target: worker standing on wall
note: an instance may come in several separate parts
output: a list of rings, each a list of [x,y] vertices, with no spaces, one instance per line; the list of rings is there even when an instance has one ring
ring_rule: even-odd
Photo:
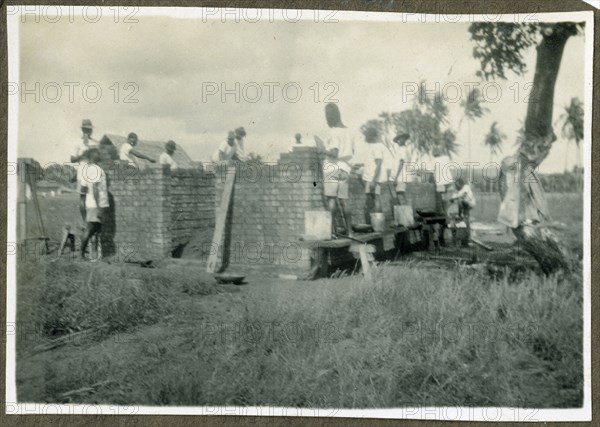
[[[352,169],[351,165],[354,151],[354,141],[352,133],[343,123],[341,119],[341,114],[337,105],[333,103],[328,103],[325,108],[325,114],[327,123],[330,129],[330,135],[325,142],[325,147],[322,152],[325,156],[323,163],[323,169],[324,191],[327,201],[327,207],[332,214],[332,219],[335,212],[337,203],[339,203],[345,222],[346,232],[352,235],[352,219],[346,203],[349,191],[348,184],[349,175]]]
[[[135,156],[135,157],[149,161],[151,163],[156,163],[156,160],[142,153],[134,148],[138,142],[138,137],[136,133],[132,132],[127,136],[127,143],[124,143],[121,147],[119,153],[120,160],[126,161],[131,165],[135,167],[136,165],[131,156]]]
[[[246,162],[248,159],[245,147],[245,142],[246,132],[244,127],[239,127],[235,129],[235,150],[232,157],[233,161]]]
[[[212,161],[215,163],[222,162],[226,162],[231,161],[236,151],[235,134],[233,131],[229,131],[226,140],[222,142],[219,146],[217,150],[212,157]]]
[[[175,170],[178,168],[178,164],[176,162],[172,157],[176,149],[176,143],[170,139],[165,145],[165,152],[161,153],[159,157],[159,164],[164,165],[169,165],[171,170]]]

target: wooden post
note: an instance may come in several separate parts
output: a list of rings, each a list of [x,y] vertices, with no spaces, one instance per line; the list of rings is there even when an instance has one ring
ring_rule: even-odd
[[[22,159],[18,159],[17,179],[18,199],[17,213],[18,219],[18,234],[17,236],[18,242],[24,242],[27,236],[27,198],[26,196],[27,192],[26,187],[27,189],[27,169],[26,171],[27,163]]]
[[[216,214],[216,221],[211,250],[207,264],[207,273],[214,273],[218,271],[220,266],[219,265],[218,258],[222,243],[225,230],[227,217],[229,209],[230,201],[236,177],[236,167],[228,167],[226,177],[223,194],[221,200],[220,207]]]

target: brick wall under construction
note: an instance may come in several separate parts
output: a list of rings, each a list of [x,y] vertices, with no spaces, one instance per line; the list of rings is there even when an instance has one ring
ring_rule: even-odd
[[[177,256],[198,233],[204,231],[202,246],[208,250],[218,250],[225,266],[274,265],[291,272],[309,269],[311,252],[299,240],[305,232],[304,225],[305,211],[325,210],[325,202],[320,162],[315,147],[295,147],[292,152],[282,154],[277,164],[246,163],[237,165],[236,179],[223,241],[214,249],[210,241],[215,223],[215,215],[219,208],[227,172],[225,165],[200,165],[196,168],[171,171],[167,166],[153,165],[143,170],[129,169],[122,161],[103,166],[108,175],[112,209],[110,217],[103,227],[103,254],[143,260]],[[406,196],[415,209],[435,210],[435,185],[423,183],[408,183]],[[354,223],[368,222],[364,212],[365,200],[364,187],[357,175],[351,173],[349,206]],[[382,208],[389,225],[393,219],[390,191],[385,185],[382,191]],[[337,220],[341,225],[341,216]]]
[[[325,201],[320,163],[316,149],[312,147],[294,147],[293,152],[281,154],[278,164],[237,164],[236,178],[224,240],[219,247],[220,257],[226,266],[277,265],[279,271],[299,272],[309,268],[311,252],[301,243],[300,238],[304,233],[304,212],[311,210],[325,210]],[[430,183],[412,182],[407,184],[407,198],[415,209],[436,210],[435,185]],[[366,222],[364,212],[365,200],[364,187],[358,175],[350,174],[350,207],[354,223]],[[381,194],[383,209],[388,224],[392,223],[393,219],[391,194],[385,184]],[[226,177],[226,168],[220,167],[216,173],[216,210],[219,207]],[[341,216],[336,219],[341,225]]]
[[[307,269],[310,265],[310,253],[300,244],[299,239],[304,233],[304,211],[323,209],[322,183],[318,178],[318,159],[315,151],[303,148],[282,156],[282,161],[276,164],[255,164],[250,163],[237,165],[235,186],[231,197],[229,216],[225,232],[225,239],[218,249],[224,264],[229,266],[268,265],[277,265],[283,270],[293,271]],[[226,177],[226,168],[220,167],[216,175],[216,206],[219,207]]]
[[[214,177],[203,172],[201,165],[193,169],[180,169],[172,171],[166,166],[154,165],[142,170],[129,168],[122,161],[103,165],[108,177],[111,208],[109,218],[103,225],[103,254],[138,260],[155,260],[170,256],[190,241],[200,230],[214,227]]]

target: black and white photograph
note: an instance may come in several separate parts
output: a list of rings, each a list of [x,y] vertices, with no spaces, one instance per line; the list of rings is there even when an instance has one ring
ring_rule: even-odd
[[[594,7],[567,12],[532,11],[447,14],[442,0],[436,13],[331,10],[113,6],[7,6],[8,68],[8,146],[6,414],[175,415],[381,418],[450,421],[591,421],[591,176]]]

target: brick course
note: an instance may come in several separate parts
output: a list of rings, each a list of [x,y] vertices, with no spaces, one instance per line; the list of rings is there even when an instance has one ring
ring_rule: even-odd
[[[293,152],[282,154],[277,164],[238,164],[224,241],[218,249],[226,266],[274,265],[285,271],[307,270],[310,266],[310,253],[299,240],[304,233],[304,212],[310,210],[325,210],[323,179],[317,149],[310,147],[295,147]],[[207,164],[204,168],[199,163],[196,168],[171,171],[167,166],[153,165],[143,170],[129,169],[123,161],[103,165],[108,176],[113,216],[102,228],[109,239],[106,254],[124,252],[136,259],[158,259],[170,256],[174,250],[185,245],[201,231],[214,228],[216,211],[220,205],[227,171],[224,165]],[[407,184],[407,197],[415,209],[435,210],[435,184],[414,182]],[[364,213],[365,197],[363,185],[357,175],[351,174],[349,206],[354,223],[366,222]],[[390,192],[386,184],[382,190],[382,204],[387,224],[393,221]]]
[[[169,256],[174,249],[189,242],[200,229],[214,226],[214,176],[203,173],[201,165],[193,169],[180,169],[172,171],[166,166],[156,164],[141,170],[129,168],[125,162],[103,163],[108,178],[112,209],[110,218],[103,227],[105,255],[127,255],[134,259],[158,259]]]
[[[268,265],[278,265],[284,271],[307,270],[310,266],[310,253],[300,242],[299,238],[304,234],[304,212],[310,210],[325,210],[325,200],[323,190],[323,179],[318,155],[314,147],[295,147],[292,153],[282,153],[277,164],[238,164],[236,168],[236,180],[231,202],[230,216],[226,229],[227,238],[220,254],[226,266]],[[407,197],[415,209],[435,210],[435,184],[415,182],[407,184]],[[354,223],[364,222],[364,211],[365,199],[364,188],[359,176],[351,173],[349,206]],[[215,167],[215,206],[219,208],[227,171],[224,166]],[[393,218],[390,193],[385,185],[382,191],[382,203],[387,223],[391,225]],[[338,214],[338,220],[341,225],[341,218]]]

